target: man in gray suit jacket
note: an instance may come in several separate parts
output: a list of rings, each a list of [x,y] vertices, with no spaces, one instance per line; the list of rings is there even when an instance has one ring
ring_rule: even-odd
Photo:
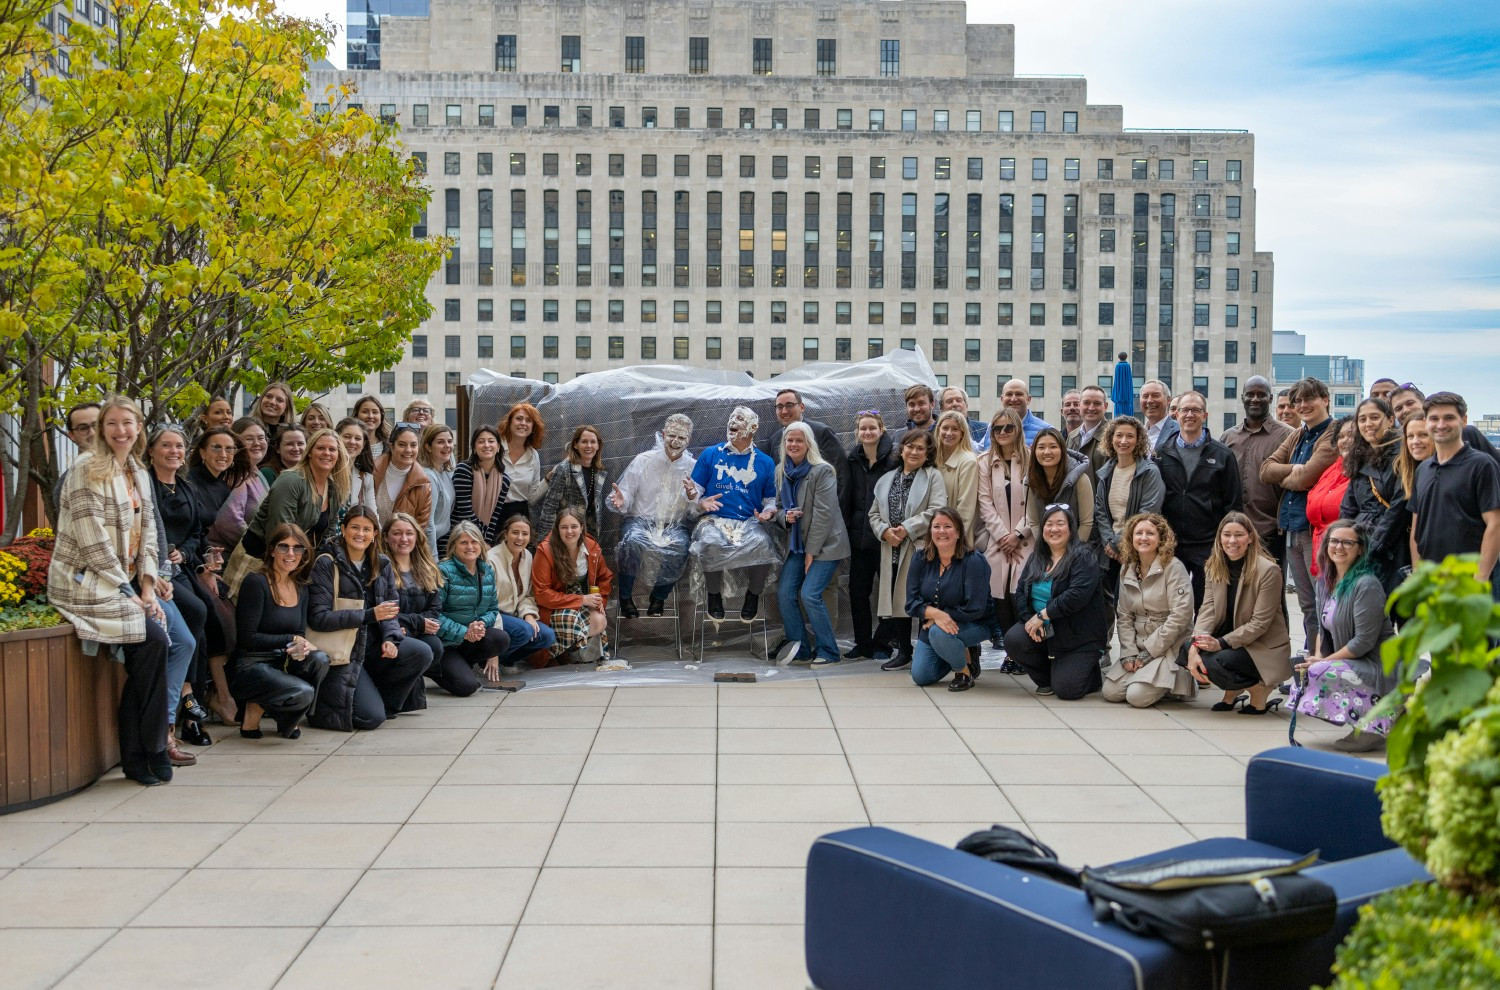
[[[1106,396],[1104,390],[1096,385],[1088,385],[1081,392],[1082,423],[1067,436],[1067,448],[1083,454],[1089,461],[1088,473],[1091,483],[1097,484],[1099,468],[1110,459],[1110,452],[1103,443],[1106,421]]]

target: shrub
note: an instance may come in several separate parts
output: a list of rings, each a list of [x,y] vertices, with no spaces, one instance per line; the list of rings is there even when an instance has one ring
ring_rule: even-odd
[[[1359,922],[1338,950],[1334,970],[1338,990],[1461,990],[1500,987],[1500,903],[1492,898],[1465,896],[1438,885],[1417,885],[1387,893],[1361,908]]]

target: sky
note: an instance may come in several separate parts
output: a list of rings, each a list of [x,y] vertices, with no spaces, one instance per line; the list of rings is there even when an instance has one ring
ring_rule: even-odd
[[[1453,389],[1467,398],[1472,416],[1500,413],[1500,4],[1409,0],[1268,0],[1252,5],[1209,0],[1044,0],[969,0],[970,23],[1015,23],[1017,74],[1084,74],[1091,104],[1121,104],[1126,127],[1247,128],[1256,137],[1257,248],[1275,252],[1275,328],[1307,333],[1307,351],[1365,358],[1367,386],[1376,376],[1415,382],[1426,391]],[[279,0],[286,12],[343,22],[344,7],[325,0]],[[342,38],[330,59],[343,65]]]

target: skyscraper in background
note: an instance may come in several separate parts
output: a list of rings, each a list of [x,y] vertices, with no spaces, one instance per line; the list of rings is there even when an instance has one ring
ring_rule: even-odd
[[[429,12],[429,0],[348,0],[347,13],[346,55],[348,69],[381,69],[381,21],[388,16],[426,17]]]

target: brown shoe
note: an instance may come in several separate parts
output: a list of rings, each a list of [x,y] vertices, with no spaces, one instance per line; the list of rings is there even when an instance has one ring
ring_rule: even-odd
[[[168,759],[172,766],[191,766],[196,765],[197,759],[195,755],[188,751],[182,749],[177,746],[177,740],[169,734],[166,749]]]

